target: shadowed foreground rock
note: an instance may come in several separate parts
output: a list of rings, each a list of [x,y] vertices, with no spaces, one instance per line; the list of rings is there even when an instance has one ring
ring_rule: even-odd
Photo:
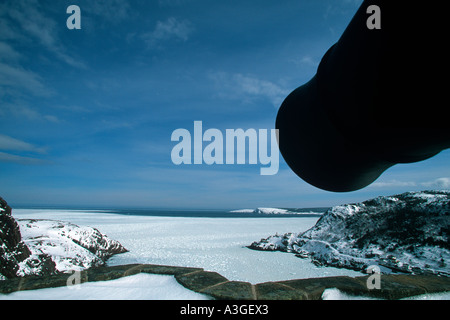
[[[450,291],[450,278],[431,275],[381,275],[380,289],[369,290],[366,285],[368,276],[364,276],[352,278],[343,276],[292,280],[251,284],[247,282],[230,281],[218,273],[206,271],[200,268],[195,268],[141,264],[133,264],[107,267],[93,268],[81,272],[79,277],[80,283],[87,282],[112,280],[127,276],[143,273],[173,275],[178,282],[186,288],[199,293],[206,294],[215,299],[230,300],[320,300],[325,289],[336,288],[347,294],[358,296],[366,296],[385,299],[399,299],[417,295]],[[45,277],[31,276],[0,281],[0,293],[9,293],[22,290],[31,290],[45,288],[66,286],[72,274],[59,274]]]
[[[19,263],[23,261],[30,256],[31,252],[22,240],[19,226],[11,215],[11,208],[4,199],[0,197],[0,277],[2,275],[6,277],[15,277],[19,267]]]

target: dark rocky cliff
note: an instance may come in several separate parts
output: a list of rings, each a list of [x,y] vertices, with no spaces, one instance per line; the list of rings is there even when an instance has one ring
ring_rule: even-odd
[[[22,240],[19,225],[11,215],[11,208],[4,199],[0,197],[0,276],[2,275],[8,278],[16,276],[16,273],[19,269],[19,263],[23,261],[30,256],[31,253],[29,249]]]

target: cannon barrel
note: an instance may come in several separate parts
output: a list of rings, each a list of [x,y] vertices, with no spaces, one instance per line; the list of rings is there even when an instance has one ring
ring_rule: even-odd
[[[317,187],[328,191],[343,192],[358,190],[372,183],[387,169],[399,163],[410,163],[425,160],[450,147],[450,118],[446,112],[449,108],[447,91],[448,61],[446,13],[435,4],[416,3],[412,1],[373,1],[364,1],[338,41],[325,53],[314,76],[310,81],[294,90],[283,102],[278,112],[276,126],[279,131],[279,149],[286,162],[299,177]],[[368,20],[379,17],[379,28],[368,28]],[[379,16],[373,16],[373,11],[367,9],[374,4],[379,8]]]

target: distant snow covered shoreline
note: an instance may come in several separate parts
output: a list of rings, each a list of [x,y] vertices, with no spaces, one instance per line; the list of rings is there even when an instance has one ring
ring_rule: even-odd
[[[315,211],[312,210],[314,209],[309,210],[301,209],[296,209],[274,208],[269,208],[259,207],[261,208],[251,209],[241,209],[229,211],[232,213],[251,213],[263,215],[309,215],[307,216],[314,215],[319,215],[323,214],[323,212]]]

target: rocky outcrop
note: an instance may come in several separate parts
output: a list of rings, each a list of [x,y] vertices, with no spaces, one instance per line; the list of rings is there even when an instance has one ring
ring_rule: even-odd
[[[69,223],[63,223],[63,226],[59,230],[66,229],[68,230],[65,235],[76,244],[87,250],[99,258],[104,262],[112,256],[116,254],[124,253],[128,251],[124,246],[117,241],[111,239],[107,236],[99,231],[98,229],[89,227],[82,227]],[[61,231],[61,235],[65,233]]]
[[[73,270],[78,271],[94,267],[103,266],[112,255],[128,251],[120,243],[107,237],[94,227],[80,226],[67,222],[50,220],[30,219],[21,219],[15,220],[11,215],[11,209],[4,200],[0,198],[0,279],[28,276],[30,275],[45,276]]]
[[[19,269],[19,263],[20,263],[30,256],[31,252],[22,240],[19,226],[15,220],[11,215],[11,208],[4,199],[0,197],[0,279],[5,278],[16,277],[16,273]]]
[[[251,244],[249,248],[258,250],[279,251],[291,252],[302,258],[310,257],[315,264],[346,268],[364,271],[371,265],[378,265],[383,273],[401,272],[416,274],[425,274],[430,273],[450,276],[450,191],[424,191],[422,192],[410,192],[392,196],[383,196],[360,203],[343,205],[334,207],[327,211],[311,229],[299,234],[293,233],[271,236]]]
[[[109,238],[98,230],[94,228],[85,226],[80,226],[67,222],[51,220],[29,219],[20,219],[18,222],[23,236],[23,240],[31,251],[31,255],[21,266],[17,273],[22,276],[33,274],[49,274],[43,270],[37,270],[29,266],[28,261],[35,260],[40,260],[41,255],[49,256],[54,263],[56,272],[64,272],[74,270],[78,271],[93,267],[103,266],[108,258],[115,254],[127,252],[127,250],[118,242]]]

